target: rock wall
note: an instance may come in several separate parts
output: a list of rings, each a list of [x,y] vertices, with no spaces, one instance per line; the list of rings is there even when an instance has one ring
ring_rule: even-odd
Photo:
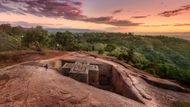
[[[134,99],[132,100],[138,101],[142,103],[144,103],[137,95],[136,91],[135,91],[134,87],[131,82],[130,79],[124,80],[124,79],[119,71],[114,67],[112,67],[112,79],[111,79],[113,91],[114,92],[121,95],[126,97],[129,98]]]
[[[138,93],[132,83],[132,82],[129,77],[124,79],[120,71],[111,65],[104,63],[97,63],[92,65],[97,65],[99,68],[99,83],[98,87],[97,85],[89,84],[101,89],[110,91],[118,94],[123,96],[134,100],[139,102],[144,103],[141,99],[140,97],[139,99]],[[75,62],[72,60],[56,60],[48,62],[49,67],[52,68],[57,69],[62,75],[62,69],[60,69],[65,63],[66,62]],[[73,74],[72,78],[78,78],[79,76]],[[82,75],[81,77],[83,77]],[[80,80],[82,80],[81,78]]]

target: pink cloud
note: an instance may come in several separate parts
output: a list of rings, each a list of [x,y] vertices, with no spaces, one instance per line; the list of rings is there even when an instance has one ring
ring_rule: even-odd
[[[175,10],[165,11],[161,13],[158,14],[158,15],[166,17],[169,17],[179,15],[187,11],[190,11],[190,5],[184,5],[186,6],[181,6],[181,7]]]

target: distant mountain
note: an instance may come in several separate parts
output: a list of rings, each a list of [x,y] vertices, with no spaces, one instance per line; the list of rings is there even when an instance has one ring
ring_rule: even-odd
[[[183,39],[188,40],[190,41],[190,32],[179,33],[178,31],[178,33],[174,32],[166,32],[168,33],[160,32],[135,32],[136,35],[152,36],[159,36],[161,35],[166,36],[179,38]],[[69,31],[74,33],[78,33],[91,32],[103,32],[105,31],[97,30],[83,29],[65,28],[44,28],[49,31],[48,32],[52,33],[61,32]]]
[[[190,32],[135,32],[136,35],[150,36],[158,36],[162,35],[163,36],[174,37],[183,39],[188,40],[190,41]]]
[[[58,32],[62,32],[69,31],[74,33],[78,33],[91,32],[102,32],[100,30],[96,30],[82,29],[78,29],[64,28],[46,28],[46,30],[49,30],[47,31],[53,33]]]
[[[190,41],[190,35],[188,36],[175,36],[175,37],[183,39],[188,40]]]

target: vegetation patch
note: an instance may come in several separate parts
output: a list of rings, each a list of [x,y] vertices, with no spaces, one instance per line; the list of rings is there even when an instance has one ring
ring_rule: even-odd
[[[18,26],[16,27],[12,27],[9,25],[0,25],[0,50],[1,52],[5,51],[22,50],[30,49],[40,51],[44,49],[62,50],[73,51],[88,51],[100,54],[107,56],[111,56],[116,58],[137,68],[145,71],[158,77],[163,78],[169,79],[176,80],[182,83],[190,84],[190,42],[188,41],[172,37],[160,36],[155,37],[149,36],[145,36],[135,35],[132,33],[72,33],[68,31],[64,32],[50,33],[39,26],[35,28],[26,29]],[[15,56],[15,60],[17,59]]]

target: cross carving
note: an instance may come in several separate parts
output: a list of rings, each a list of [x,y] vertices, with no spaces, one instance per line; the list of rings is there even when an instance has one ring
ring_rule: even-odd
[[[74,63],[65,63],[62,68],[64,70],[62,70],[64,75],[76,79],[80,81],[85,82],[88,84],[96,84],[94,83],[92,82],[96,82],[98,81],[99,77],[99,69],[97,65],[90,65],[90,63],[83,61],[77,61]],[[97,84],[99,83],[95,83]]]

